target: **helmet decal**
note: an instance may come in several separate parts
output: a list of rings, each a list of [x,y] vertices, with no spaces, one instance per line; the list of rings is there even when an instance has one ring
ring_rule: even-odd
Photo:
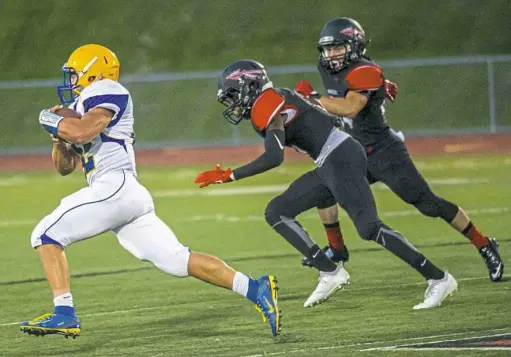
[[[265,90],[272,87],[272,83],[269,79],[265,69],[263,65],[255,61],[248,59],[243,59],[234,62],[226,67],[223,71],[218,80],[218,85],[217,100],[226,107],[222,114],[227,121],[233,124],[237,124],[244,119],[250,119],[252,105],[259,95]]]
[[[242,69],[236,69],[235,71],[226,76],[226,79],[231,80],[237,80],[244,76],[245,77],[251,79],[257,79],[264,75],[264,74],[263,70],[259,69],[248,70]]]
[[[349,28],[345,28],[340,31],[341,34],[351,37],[356,35],[360,32],[359,31],[352,27],[347,27]]]

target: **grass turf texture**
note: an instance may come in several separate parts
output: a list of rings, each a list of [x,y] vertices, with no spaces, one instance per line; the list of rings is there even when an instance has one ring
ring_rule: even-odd
[[[235,268],[255,276],[272,272],[279,280],[284,329],[281,336],[274,340],[251,304],[234,294],[193,280],[169,277],[147,263],[140,262],[120,247],[111,233],[72,246],[67,249],[72,275],[72,290],[83,327],[81,337],[76,340],[67,340],[60,336],[48,336],[43,339],[22,335],[14,323],[51,310],[51,298],[37,255],[29,246],[30,232],[40,218],[51,211],[64,196],[83,186],[84,182],[78,173],[65,178],[49,173],[0,176],[0,261],[0,286],[2,297],[0,308],[0,356],[12,357],[29,355],[48,356],[247,356],[267,353],[279,356],[388,356],[430,356],[432,352],[391,352],[381,351],[361,352],[362,349],[435,340],[428,336],[442,335],[447,339],[511,332],[509,300],[511,296],[509,280],[496,284],[490,282],[482,260],[474,248],[441,221],[422,217],[387,190],[374,186],[381,217],[388,224],[400,231],[438,266],[448,269],[458,280],[460,290],[440,308],[426,311],[412,311],[412,306],[421,300],[426,286],[419,275],[375,244],[358,238],[349,219],[343,213],[341,221],[352,258],[347,267],[352,276],[352,284],[323,305],[310,310],[303,309],[303,302],[315,287],[317,273],[300,266],[300,256],[264,222],[262,214],[273,193],[209,196],[178,196],[194,189],[193,178],[203,167],[171,167],[158,169],[140,169],[140,179],[154,194],[158,215],[171,226],[181,241],[195,250],[219,255]],[[418,163],[426,177],[432,181],[435,192],[459,204],[469,211],[474,221],[483,231],[500,238],[502,257],[510,270],[511,238],[508,232],[511,191],[508,181],[511,171],[511,160],[503,156],[418,159]],[[285,185],[309,168],[307,164],[286,164],[280,168],[258,178],[211,188],[204,192],[250,186]],[[300,220],[316,240],[322,244],[327,241],[314,211],[303,214]],[[479,351],[442,351],[442,356],[477,356]],[[489,356],[504,356],[506,351],[484,352]]]

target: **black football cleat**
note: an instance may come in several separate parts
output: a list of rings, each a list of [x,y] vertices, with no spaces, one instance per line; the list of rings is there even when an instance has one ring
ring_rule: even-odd
[[[488,238],[489,244],[486,246],[479,249],[480,254],[483,258],[487,267],[491,281],[496,282],[502,279],[504,269],[504,265],[499,254],[498,249],[498,243],[495,238]]]
[[[349,261],[349,252],[347,246],[345,245],[343,250],[339,251],[334,250],[330,245],[328,245],[323,248],[323,250],[326,256],[336,263],[341,263],[339,262],[345,263]],[[302,265],[311,268],[313,267],[312,260],[307,257],[304,257],[301,262]]]

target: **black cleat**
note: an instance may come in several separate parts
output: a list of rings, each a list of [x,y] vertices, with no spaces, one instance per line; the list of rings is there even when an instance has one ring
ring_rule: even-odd
[[[502,279],[504,269],[504,265],[500,257],[498,250],[498,243],[495,238],[488,238],[489,244],[486,246],[479,249],[480,254],[483,258],[487,267],[491,281],[496,282]]]
[[[341,263],[339,262],[345,263],[349,261],[349,252],[347,246],[345,245],[343,250],[339,251],[334,250],[330,245],[328,245],[323,248],[323,250],[326,256],[336,263]],[[301,262],[302,265],[311,268],[313,267],[312,260],[307,257],[304,257]]]

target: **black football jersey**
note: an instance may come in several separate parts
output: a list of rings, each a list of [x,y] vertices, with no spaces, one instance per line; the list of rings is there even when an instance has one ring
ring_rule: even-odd
[[[285,116],[285,145],[307,153],[315,160],[319,155],[323,146],[326,142],[338,118],[326,112],[320,104],[316,103],[313,99],[309,100],[292,90],[284,88],[267,89],[262,93],[253,104],[251,115],[251,119],[254,129],[263,135],[271,119],[278,113]]]
[[[349,90],[355,90],[365,95],[368,99],[367,103],[354,119],[343,117],[344,126],[344,130],[350,134],[365,146],[369,146],[387,137],[390,129],[385,119],[385,111],[384,107],[385,93],[382,73],[382,84],[376,88],[367,88],[361,85],[360,89],[357,89],[357,83],[353,84],[350,80],[350,76],[353,77],[355,72],[359,74],[369,70],[381,70],[373,61],[367,58],[352,61],[340,71],[335,73],[331,72],[319,62],[318,67],[327,96],[344,98]],[[360,78],[360,74],[356,77]]]

